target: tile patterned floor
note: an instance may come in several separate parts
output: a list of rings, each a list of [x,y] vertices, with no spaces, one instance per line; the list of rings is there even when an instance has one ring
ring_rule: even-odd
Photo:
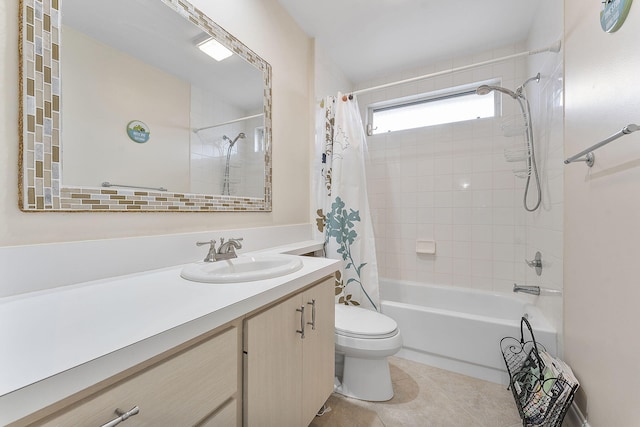
[[[522,425],[510,391],[504,386],[439,369],[397,357],[389,357],[394,393],[394,398],[387,402],[366,402],[333,394],[328,401],[331,411],[313,421],[310,427],[517,427]]]

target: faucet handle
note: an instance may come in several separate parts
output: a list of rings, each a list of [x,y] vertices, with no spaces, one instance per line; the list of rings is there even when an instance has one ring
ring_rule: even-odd
[[[530,260],[525,259],[526,264],[530,267],[532,267],[532,268],[541,266],[541,260],[538,259]]]
[[[196,242],[196,246],[210,245],[210,247],[207,255],[204,259],[205,262],[212,262],[216,261],[215,253],[216,251],[215,247],[216,241],[212,239],[213,240],[201,242]]]
[[[207,245],[211,245],[211,247],[215,247],[216,241],[212,239],[213,240],[201,242],[196,242],[196,245],[199,246]],[[224,240],[225,239],[222,239],[222,243]]]
[[[537,275],[540,276],[542,273],[542,261],[541,252],[537,251],[533,260],[529,260],[525,259],[526,264],[530,267],[535,269]]]

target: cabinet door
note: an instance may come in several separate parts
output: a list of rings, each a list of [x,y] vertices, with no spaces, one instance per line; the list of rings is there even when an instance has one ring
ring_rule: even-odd
[[[226,401],[238,391],[239,345],[239,328],[233,327],[226,331],[190,348],[119,383],[81,401],[39,425],[50,427],[83,426],[94,427],[101,426],[117,417],[114,410],[128,411],[136,405],[140,408],[139,414],[131,417],[122,425],[127,427],[148,426],[185,426],[196,425]]]
[[[244,410],[243,425],[253,427],[279,427],[300,426],[302,385],[301,378],[302,351],[301,336],[297,331],[301,329],[301,312],[302,302],[301,295],[298,294],[250,318],[245,321],[245,338],[244,397],[243,402]]]
[[[335,347],[334,341],[335,319],[335,278],[330,278],[303,293],[303,301],[307,308],[308,313],[306,317],[310,324],[313,320],[313,309],[315,305],[315,326],[307,324],[305,336],[303,343],[303,368],[302,373],[304,402],[303,403],[303,425],[309,425],[319,410],[333,392],[334,382],[334,367]]]

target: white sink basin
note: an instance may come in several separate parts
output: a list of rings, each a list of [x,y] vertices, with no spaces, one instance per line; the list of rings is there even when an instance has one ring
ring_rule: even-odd
[[[213,262],[200,262],[188,265],[183,268],[181,272],[181,277],[193,281],[209,283],[231,283],[253,281],[283,276],[295,272],[302,268],[303,264],[299,258],[295,256],[274,254],[270,255],[241,256],[232,259]]]

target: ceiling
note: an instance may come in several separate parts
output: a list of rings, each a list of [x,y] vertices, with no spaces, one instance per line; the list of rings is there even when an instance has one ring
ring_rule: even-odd
[[[309,36],[314,37],[318,43],[336,63],[352,83],[357,84],[382,76],[415,68],[448,58],[481,52],[526,40],[539,2],[530,0],[449,0],[445,1],[423,0],[277,0],[281,4]]]
[[[208,35],[176,11],[157,0],[113,0],[105,1],[65,0],[62,4],[62,20],[65,25],[146,63],[152,65],[200,88],[205,89],[224,99],[227,103],[245,111],[249,114],[263,110],[264,77],[262,72],[236,54],[219,63],[196,49],[196,42],[206,39]]]

